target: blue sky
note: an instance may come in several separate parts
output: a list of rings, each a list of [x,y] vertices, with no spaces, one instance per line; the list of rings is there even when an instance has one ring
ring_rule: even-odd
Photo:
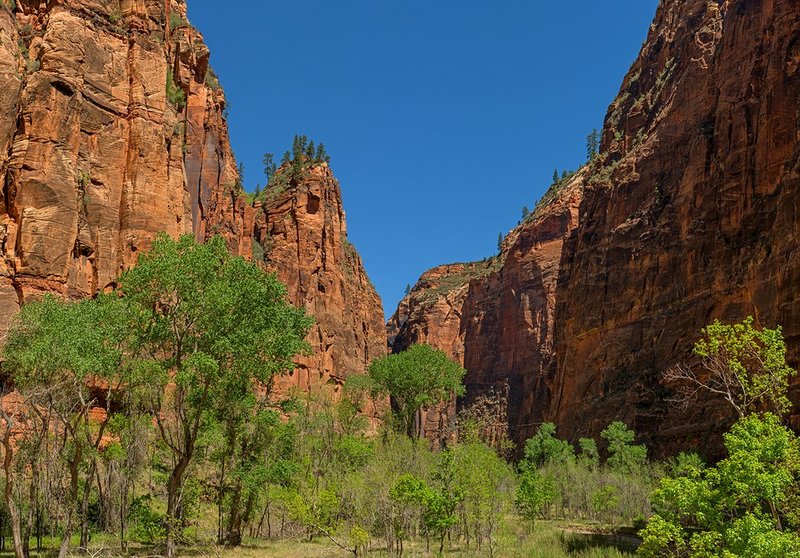
[[[594,128],[600,128],[606,111],[643,42],[657,6],[657,0],[572,1],[514,0],[308,0],[302,2],[241,0],[233,6],[207,0],[189,0],[190,20],[204,35],[212,53],[211,62],[230,100],[230,132],[237,159],[245,164],[248,191],[263,181],[260,160],[265,151],[281,156],[296,132],[325,143],[342,187],[350,240],[357,248],[390,316],[408,283],[413,285],[423,271],[438,264],[481,259],[496,252],[497,237],[517,224],[523,205],[533,207],[550,183],[554,169],[576,169],[585,159],[585,136]]]

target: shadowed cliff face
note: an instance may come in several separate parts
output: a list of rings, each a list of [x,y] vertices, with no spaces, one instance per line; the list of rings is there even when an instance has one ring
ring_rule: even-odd
[[[607,157],[584,195],[581,223],[564,250],[557,300],[556,358],[551,383],[555,395],[544,416],[555,420],[569,436],[595,433],[611,419],[624,419],[662,452],[691,446],[715,445],[729,415],[715,400],[700,401],[686,410],[669,406],[657,379],[667,366],[686,357],[701,327],[713,320],[738,321],[751,313],[762,326],[783,325],[792,363],[797,366],[800,346],[800,257],[800,223],[796,201],[800,190],[800,11],[794,0],[742,1],[669,0],[662,2],[646,42],[606,120],[603,143]]]
[[[154,235],[162,230],[174,235],[191,232],[203,238],[207,203],[213,193],[236,181],[236,171],[222,114],[226,100],[208,69],[209,52],[199,33],[185,22],[185,4],[177,2],[123,0],[116,2],[69,0],[59,3],[18,0],[13,12],[4,6],[0,10],[0,173],[3,183],[0,217],[0,313],[3,327],[21,303],[39,292],[54,292],[73,297],[86,296],[113,285],[119,272],[136,261],[137,252],[148,248]],[[185,109],[167,100],[167,70],[186,99]]]
[[[662,454],[693,446],[713,453],[730,416],[724,406],[712,399],[700,400],[686,410],[666,403],[669,393],[659,383],[660,374],[670,365],[687,358],[701,327],[715,319],[738,321],[751,313],[762,326],[783,325],[793,365],[800,361],[800,223],[796,201],[800,191],[800,13],[794,0],[750,1],[662,0],[648,38],[607,115],[600,156],[573,179],[574,193],[559,195],[561,205],[545,209],[513,231],[504,243],[499,271],[469,282],[458,304],[460,328],[444,322],[437,305],[414,313],[414,291],[400,315],[408,316],[396,336],[448,347],[457,328],[459,351],[450,352],[468,368],[468,394],[480,393],[485,385],[507,384],[508,428],[519,443],[544,419],[556,422],[562,434],[571,438],[596,434],[613,420],[625,420]]]
[[[18,0],[13,11],[0,1],[0,176],[4,184],[0,208],[0,332],[23,302],[46,291],[78,299],[113,286],[120,271],[132,265],[159,231],[175,236],[192,232],[200,241],[218,233],[224,234],[232,251],[262,263],[288,285],[290,301],[305,306],[317,322],[309,338],[314,354],[299,359],[297,373],[278,383],[308,388],[328,382],[338,383],[348,372],[363,373],[369,360],[386,353],[382,306],[355,250],[348,242],[339,186],[325,164],[307,170],[303,178],[255,209],[237,191],[237,173],[224,118],[225,97],[209,66],[209,52],[199,33],[186,22],[186,4],[177,0],[65,0],[60,3]],[[175,86],[168,95],[170,73]]]

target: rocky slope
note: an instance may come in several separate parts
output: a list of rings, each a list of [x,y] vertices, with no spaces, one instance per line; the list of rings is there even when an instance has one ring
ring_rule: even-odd
[[[427,331],[431,343],[450,347],[452,334],[457,328],[473,394],[483,386],[508,384],[508,427],[518,443],[542,420],[554,420],[565,437],[595,435],[612,420],[625,420],[662,454],[688,446],[714,447],[729,415],[713,398],[683,410],[665,402],[670,393],[659,383],[660,374],[673,363],[686,359],[701,327],[716,318],[735,322],[752,313],[763,326],[783,325],[794,366],[800,359],[800,221],[796,201],[800,188],[800,13],[794,0],[662,0],[647,40],[606,117],[600,156],[575,179],[580,185],[563,210],[523,223],[504,243],[500,271],[470,282],[460,307],[460,326],[430,327],[427,322],[441,323],[440,310],[413,314],[413,295],[401,332]]]
[[[209,52],[200,34],[186,21],[186,4],[179,0],[66,0],[54,2],[0,0],[0,178],[3,184],[0,208],[0,333],[23,302],[46,291],[79,298],[113,286],[120,271],[133,264],[158,232],[195,234],[201,240],[217,233],[226,233],[231,250],[262,262],[288,284],[291,301],[306,306],[318,322],[310,338],[314,354],[298,361],[299,372],[288,381],[304,387],[363,370],[368,359],[386,352],[382,307],[355,250],[348,244],[339,188],[326,165],[311,169],[305,179],[258,208],[250,207],[241,191],[225,122],[225,96],[209,66]]]

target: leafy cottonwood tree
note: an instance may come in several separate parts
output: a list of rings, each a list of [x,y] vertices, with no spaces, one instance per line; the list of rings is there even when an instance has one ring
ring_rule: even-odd
[[[776,415],[768,414],[762,417],[751,415],[739,420],[725,437],[725,447],[729,455],[714,467],[706,467],[700,463],[685,460],[673,476],[664,479],[652,497],[656,513],[641,534],[643,542],[638,554],[644,558],[667,557],[682,557],[701,558],[710,557],[787,558],[800,556],[800,537],[790,530],[784,530],[793,517],[797,502],[792,498],[800,479],[800,442],[792,431],[782,426]],[[791,526],[794,530],[800,526],[794,522]]]
[[[701,359],[701,371],[683,364],[672,367],[665,372],[663,379],[665,384],[675,388],[678,402],[688,404],[703,392],[721,396],[741,417],[760,410],[769,410],[782,416],[791,406],[787,395],[789,380],[797,373],[785,363],[786,349],[781,327],[756,329],[750,316],[742,322],[737,324],[724,324],[717,321],[702,329],[702,338],[694,344],[693,353]]]
[[[368,372],[369,386],[374,394],[390,395],[397,408],[396,412],[404,432],[415,438],[419,438],[421,434],[421,421],[418,416],[423,407],[438,404],[454,396],[460,396],[466,393],[462,381],[467,371],[450,359],[443,352],[426,345],[414,345],[406,351],[377,359],[370,364]]]
[[[39,421],[55,432],[63,445],[60,452],[69,474],[69,503],[59,557],[67,555],[76,517],[81,517],[81,548],[88,545],[88,507],[89,493],[97,468],[98,452],[112,414],[111,407],[123,401],[122,385],[130,396],[151,379],[132,354],[126,352],[130,335],[124,324],[127,314],[125,305],[114,295],[102,295],[96,299],[71,302],[56,299],[48,295],[43,300],[25,305],[11,327],[4,350],[5,364],[22,396],[28,398],[30,411],[38,415]],[[90,423],[90,410],[96,406],[104,407],[105,413],[98,424]],[[80,493],[81,480],[83,485],[82,497]]]
[[[166,529],[166,555],[171,558],[176,552],[176,531],[179,526],[184,476],[194,456],[199,436],[213,410],[230,408],[232,413],[239,413],[242,397],[268,388],[273,376],[293,369],[292,357],[307,348],[304,338],[312,322],[304,311],[287,304],[285,287],[273,276],[240,258],[229,255],[222,237],[215,237],[205,244],[198,244],[192,236],[186,235],[176,240],[161,234],[154,242],[151,251],[142,255],[137,265],[120,278],[121,291],[134,312],[138,344],[150,355],[151,363],[159,372],[160,383],[152,407],[161,439],[170,452],[173,460],[167,484]]]

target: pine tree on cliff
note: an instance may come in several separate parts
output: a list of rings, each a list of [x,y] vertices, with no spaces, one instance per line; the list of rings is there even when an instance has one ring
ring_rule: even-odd
[[[497,248],[498,252],[501,252],[504,238],[502,234],[503,233],[499,233],[497,243]]]
[[[274,161],[274,157],[272,153],[265,153],[262,158],[262,161],[267,183],[275,173],[277,169]]]
[[[592,162],[599,152],[600,139],[600,135],[597,129],[593,129],[593,130],[587,137],[586,147],[587,151],[587,162]]]

